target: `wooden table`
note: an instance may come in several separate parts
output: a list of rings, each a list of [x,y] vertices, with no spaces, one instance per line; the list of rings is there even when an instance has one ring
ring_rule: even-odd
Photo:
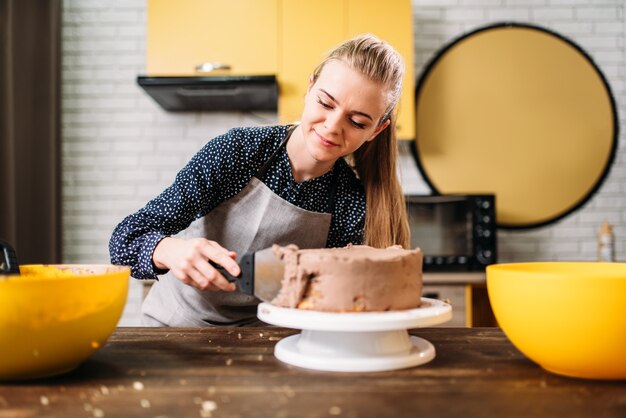
[[[377,417],[626,417],[626,381],[594,381],[561,377],[545,371],[525,358],[513,347],[498,328],[428,328],[409,331],[434,343],[438,355],[430,363],[409,369],[372,373],[334,373],[300,369],[280,363],[272,354],[277,340],[300,331],[280,328],[118,328],[105,346],[73,372],[59,377],[36,381],[0,383],[0,417],[128,417],[132,418],[149,417],[295,417]]]

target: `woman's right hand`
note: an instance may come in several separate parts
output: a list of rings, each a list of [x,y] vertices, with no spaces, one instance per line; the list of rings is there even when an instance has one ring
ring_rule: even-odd
[[[169,269],[179,280],[188,285],[203,291],[226,291],[231,292],[236,289],[235,284],[228,281],[208,262],[211,261],[221,266],[232,275],[237,277],[240,273],[240,269],[235,260],[236,253],[223,247],[216,242],[202,238],[196,238],[187,240],[171,237],[166,237],[159,242],[155,248],[152,257],[154,265],[160,269]]]

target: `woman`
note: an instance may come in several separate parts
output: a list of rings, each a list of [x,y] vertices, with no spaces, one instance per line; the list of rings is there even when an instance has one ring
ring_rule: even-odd
[[[283,245],[294,243],[303,248],[340,247],[350,243],[384,247],[397,244],[407,247],[409,239],[407,217],[402,193],[396,174],[395,108],[400,95],[403,67],[401,57],[391,46],[371,35],[363,35],[347,41],[332,51],[311,75],[301,122],[297,125],[234,129],[208,142],[178,174],[174,183],[142,209],[122,221],[113,232],[110,249],[112,263],[131,266],[133,278],[160,278],[152,287],[142,307],[144,325],[158,326],[250,325],[255,323],[258,299],[235,291],[235,285],[227,281],[208,261],[221,265],[232,275],[239,275],[237,255],[266,248],[275,243]],[[344,157],[351,157],[353,167],[349,166]]]

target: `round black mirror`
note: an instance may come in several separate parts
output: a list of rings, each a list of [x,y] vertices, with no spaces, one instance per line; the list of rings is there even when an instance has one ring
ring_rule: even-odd
[[[446,45],[425,68],[416,85],[416,138],[414,149],[418,166],[428,184],[436,194],[467,193],[495,193],[498,226],[504,228],[526,228],[542,226],[562,218],[583,205],[600,186],[607,175],[616,152],[618,139],[618,120],[615,102],[606,79],[590,57],[576,44],[555,32],[528,24],[500,23],[473,31]]]

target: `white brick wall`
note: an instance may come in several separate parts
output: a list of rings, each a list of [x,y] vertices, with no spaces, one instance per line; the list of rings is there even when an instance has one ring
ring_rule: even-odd
[[[135,83],[136,75],[144,73],[146,8],[145,0],[65,0],[63,10],[63,131],[64,261],[79,263],[108,263],[108,239],[113,228],[123,217],[142,206],[170,183],[178,170],[206,141],[232,127],[274,122],[275,114],[215,113],[174,114],[163,111]],[[424,66],[443,45],[467,31],[498,21],[516,21],[532,23],[557,31],[580,45],[589,53],[608,79],[618,104],[620,124],[625,125],[625,116],[621,108],[625,98],[625,6],[623,0],[413,0],[416,58],[414,73],[419,76]],[[619,258],[626,261],[626,199],[626,160],[619,154],[609,176],[598,193],[580,210],[554,225],[529,231],[499,231],[500,261],[596,259],[596,229],[605,217],[614,224],[617,241],[616,251]],[[426,192],[427,188],[403,145],[401,176],[406,192]],[[122,325],[138,325],[141,286],[134,280]],[[620,149],[625,141],[620,134]]]

